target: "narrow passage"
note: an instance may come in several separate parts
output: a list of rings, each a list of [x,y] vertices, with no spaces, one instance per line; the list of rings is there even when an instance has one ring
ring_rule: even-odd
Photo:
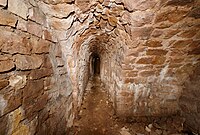
[[[96,76],[90,79],[86,90],[84,99],[83,104],[80,111],[79,115],[80,119],[75,121],[75,125],[77,126],[76,130],[76,134],[79,135],[102,135],[106,134],[113,135],[117,135],[116,129],[115,125],[116,126],[114,119],[113,120],[114,112],[111,103],[109,102],[108,95],[107,91],[102,87],[102,84],[98,76]]]
[[[116,117],[114,113],[114,108],[113,110],[112,104],[109,100],[108,93],[101,82],[99,77],[95,75],[95,77],[90,78],[87,88],[85,92],[83,103],[80,110],[78,118],[75,120],[72,132],[71,131],[70,135],[188,135],[182,133],[182,123],[183,121],[179,116],[165,117],[158,118],[154,120],[151,120],[155,118],[148,118],[146,117],[133,119],[129,119],[123,120]]]

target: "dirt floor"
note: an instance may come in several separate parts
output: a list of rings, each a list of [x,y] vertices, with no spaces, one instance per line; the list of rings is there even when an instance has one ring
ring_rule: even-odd
[[[82,106],[77,119],[75,120],[72,132],[71,131],[70,135],[188,135],[182,133],[183,128],[182,126],[183,121],[180,117],[176,116],[157,118],[145,118],[147,117],[133,119],[129,119],[123,120],[116,117],[114,113],[114,109],[112,108],[112,104],[109,100],[108,95],[108,93],[101,82],[99,78],[100,77],[95,77],[91,78],[88,84],[85,94]]]

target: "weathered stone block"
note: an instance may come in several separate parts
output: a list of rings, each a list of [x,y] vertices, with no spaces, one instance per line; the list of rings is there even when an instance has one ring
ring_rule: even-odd
[[[15,66],[13,61],[11,60],[8,60],[4,61],[0,61],[0,73],[8,71],[14,68]]]
[[[89,8],[90,0],[76,0],[75,3],[83,12],[87,11]]]
[[[36,69],[31,71],[30,75],[30,79],[40,79],[44,77],[50,76],[53,72],[52,69],[49,69],[43,68],[41,69]]]
[[[168,39],[174,36],[180,32],[180,30],[176,29],[169,29],[169,30],[165,32],[165,39]]]
[[[23,88],[24,88],[24,87],[26,84],[26,76],[22,75],[24,76],[14,75],[10,77],[9,80],[9,85],[11,86],[16,90]]]
[[[159,49],[148,49],[146,53],[148,55],[160,55],[158,56],[162,55],[166,55],[168,51],[167,50]]]
[[[32,56],[24,55],[20,55],[18,54],[14,56],[15,62],[17,69],[23,70],[34,69],[38,68],[42,65],[43,61],[43,57],[39,55],[30,55]]]
[[[32,20],[44,26],[46,26],[46,18],[45,14],[38,8],[34,7],[30,9],[29,10],[29,14],[28,18],[31,20]]]
[[[142,11],[138,11],[134,12],[130,14],[130,19],[132,20],[126,20],[131,22],[129,23],[134,27],[140,27],[144,25],[151,24],[154,14],[152,12]]]
[[[104,0],[103,3],[104,6],[108,6],[110,1],[111,0]]]
[[[152,64],[159,65],[160,65],[164,64],[164,63],[166,59],[166,57],[161,56],[157,56],[153,59]]]
[[[152,35],[150,36],[154,37],[158,37],[162,35],[163,33],[163,31],[158,29],[155,29],[152,33]]]
[[[151,34],[153,30],[153,28],[151,27],[144,27],[140,28],[132,28],[131,31],[131,36],[132,40],[136,40],[134,39],[139,38],[143,40],[148,39]]]
[[[116,17],[110,16],[109,18],[108,16],[108,21],[110,25],[114,27],[115,26],[116,26],[118,21]]]
[[[8,10],[17,15],[25,19],[27,19],[28,11],[28,6],[25,2],[24,0],[8,0]]]
[[[23,113],[23,109],[20,107],[18,108],[9,114],[9,119],[11,124],[12,122],[12,130],[9,131],[11,131],[10,133],[14,135],[21,134],[29,134],[30,132],[30,131],[27,125],[21,122],[24,118]]]
[[[3,61],[11,59],[11,56],[13,55],[7,54],[0,54],[0,61]]]
[[[43,36],[42,37],[46,40],[52,41],[55,42],[55,39],[54,41],[51,33],[51,32],[47,30],[44,30],[43,32]]]
[[[187,10],[177,10],[174,8],[170,8],[172,9],[164,9],[159,12],[156,17],[155,22],[156,23],[162,22],[164,21],[168,21],[174,23],[175,23],[181,20],[185,17],[188,12]]]
[[[170,5],[179,6],[183,6],[188,5],[194,3],[195,0],[169,0],[166,5]]]
[[[153,60],[153,57],[142,57],[144,58],[141,58],[135,63],[140,64],[151,64]]]
[[[154,40],[148,40],[146,43],[147,46],[150,47],[161,47],[162,45],[162,43],[161,45],[162,41]]]
[[[4,52],[14,54],[18,53],[21,54],[30,54],[31,52],[32,47],[30,42],[28,38],[24,37],[21,37],[17,35],[13,34],[10,35],[13,36],[12,39],[8,39],[8,40],[2,47],[2,52]]]
[[[46,104],[47,104],[48,100],[48,94],[46,93],[42,95],[38,98],[38,99],[35,105],[34,106],[34,110],[37,111],[41,111],[39,110],[44,109]]]
[[[33,46],[32,52],[36,54],[49,53],[49,51],[51,43],[48,41],[41,39],[37,42],[36,41],[34,45],[33,43],[33,45],[32,48]],[[35,40],[34,38],[33,40]]]
[[[194,37],[197,33],[197,31],[195,29],[191,30],[193,29],[189,30],[186,30],[184,31],[180,34],[177,36],[184,38],[190,38]]]
[[[0,0],[0,6],[1,6],[5,7],[7,4],[7,0]]]
[[[105,28],[106,31],[109,32],[113,30],[114,30],[114,26],[111,26],[110,23],[107,23],[107,24]]]
[[[14,90],[16,91],[13,90],[8,93],[5,95],[4,96],[7,101],[7,105],[4,111],[4,114],[8,114],[7,113],[12,111],[18,108],[22,103],[22,89],[18,89],[20,90]]]
[[[32,101],[30,106],[22,106],[25,108],[24,111],[24,117],[26,117],[26,119],[31,120],[33,120],[38,114],[37,110],[36,112],[35,110],[34,106],[35,107],[34,105],[35,103],[34,99],[31,98]],[[29,103],[30,103],[30,102],[29,101]]]
[[[4,88],[9,85],[9,81],[5,79],[1,80],[0,81],[0,90]]]
[[[74,16],[71,16],[66,19],[62,19],[62,22],[61,19],[53,18],[51,20],[50,25],[53,29],[62,31],[63,29],[64,31],[69,29],[70,28],[74,18],[72,17]]]
[[[192,40],[178,40],[180,41],[176,41],[172,46],[174,48],[180,48],[178,49],[183,48],[184,48],[188,46],[192,43]]]
[[[64,3],[62,4],[58,4],[52,5],[50,6],[42,2],[38,3],[40,4],[40,9],[42,9],[42,13],[43,11],[46,16],[47,14],[52,16],[56,16],[56,17],[61,19],[64,18],[69,17],[70,14],[75,11],[76,7],[74,4],[68,4]]]
[[[28,21],[27,27],[27,31],[32,34],[36,36],[41,37],[43,33],[42,28],[41,26],[31,21]]]
[[[34,81],[29,81],[26,86],[23,90],[23,106],[28,109],[28,107],[33,105],[34,100],[41,95],[42,92],[43,94],[44,89],[44,85],[43,80],[32,80]]]
[[[5,25],[15,27],[15,26],[17,22],[17,17],[14,16],[3,10],[0,10],[0,19],[1,17],[0,22],[1,25]]]
[[[156,1],[152,0],[145,1],[131,0],[132,1],[128,0],[123,0],[124,6],[124,7],[130,11],[140,10],[144,11],[145,10],[150,9],[154,7],[156,3]]]
[[[21,30],[26,32],[27,30],[27,24],[28,22],[20,18],[18,18],[17,29]]]
[[[47,54],[46,56],[45,54],[44,59],[42,66],[40,67],[45,68],[51,69],[52,68],[52,64],[49,56]]]
[[[103,19],[101,19],[99,23],[99,27],[100,25],[101,29],[105,29],[105,28],[107,25],[107,21],[106,21]]]

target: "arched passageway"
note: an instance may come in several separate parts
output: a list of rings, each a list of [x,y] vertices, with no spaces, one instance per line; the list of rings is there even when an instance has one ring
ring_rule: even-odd
[[[93,53],[92,55],[91,53],[90,60],[90,74],[91,76],[100,75],[100,66],[101,60],[99,54],[95,53]]]
[[[95,75],[99,75],[100,73],[100,58],[97,54],[96,56],[94,56],[92,61],[93,69],[93,74]]]
[[[86,135],[98,134],[105,135],[111,135],[126,134],[120,130],[128,130],[123,128],[126,125],[115,123],[115,117],[123,118],[127,118],[129,122],[135,119],[147,122],[141,125],[136,122],[130,124],[134,126],[129,128],[131,134],[159,134],[168,135],[182,132],[181,129],[183,124],[195,133],[200,135],[200,100],[199,81],[200,47],[200,0],[80,0],[0,0],[0,17],[0,41],[0,135],[21,134],[32,134],[36,135],[47,134],[67,134],[71,135],[68,130],[75,125],[74,123],[79,120],[81,116],[86,122],[81,121],[79,127],[90,131]],[[171,119],[176,115],[180,116],[180,111],[185,120],[185,124],[181,120]],[[117,116],[110,114],[113,110]],[[172,121],[166,119],[168,115]],[[147,123],[148,118],[153,120]],[[157,121],[154,117],[160,117]],[[77,117],[80,111],[80,117]],[[135,128],[138,126],[141,130]]]

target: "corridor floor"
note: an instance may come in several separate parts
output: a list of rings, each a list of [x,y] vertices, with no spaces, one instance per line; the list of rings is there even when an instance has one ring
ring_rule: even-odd
[[[183,121],[180,117],[176,116],[157,118],[147,118],[147,117],[131,119],[120,119],[114,115],[114,109],[112,108],[112,104],[109,100],[108,92],[106,90],[100,80],[99,77],[94,77],[92,78],[91,78],[88,84],[84,97],[83,103],[77,119],[75,120],[73,128],[71,133],[69,134],[76,135],[188,135],[181,133],[181,132],[183,128],[182,125]]]

